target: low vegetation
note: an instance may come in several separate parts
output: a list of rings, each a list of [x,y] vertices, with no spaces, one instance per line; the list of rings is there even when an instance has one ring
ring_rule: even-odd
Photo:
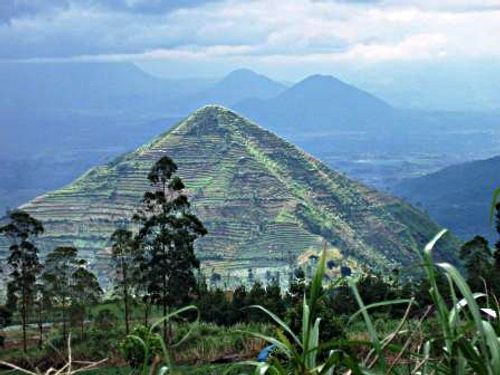
[[[233,289],[222,289],[213,275],[208,279],[198,272],[199,263],[194,254],[194,241],[207,231],[191,210],[182,180],[175,176],[176,166],[170,158],[163,158],[152,168],[149,178],[151,185],[136,216],[138,232],[120,226],[112,235],[113,289],[105,297],[97,278],[74,247],[57,247],[41,260],[34,239],[43,232],[43,224],[23,211],[11,211],[8,223],[0,229],[11,241],[6,304],[0,307],[1,366],[24,372],[70,374],[93,369],[94,373],[178,374],[220,374],[285,374],[308,375],[361,374],[477,374],[494,375],[500,373],[500,309],[497,298],[500,294],[500,240],[493,252],[486,240],[477,236],[462,246],[460,252],[463,268],[434,259],[434,248],[445,232],[441,232],[417,255],[418,261],[411,270],[403,269],[384,274],[368,269],[345,272],[337,277],[329,271],[336,266],[327,245],[319,255],[311,253],[306,267],[297,267],[291,275],[286,290],[275,275],[270,274],[265,284],[257,280]],[[500,235],[500,191],[496,191],[491,216]],[[259,351],[267,357],[256,361]]]

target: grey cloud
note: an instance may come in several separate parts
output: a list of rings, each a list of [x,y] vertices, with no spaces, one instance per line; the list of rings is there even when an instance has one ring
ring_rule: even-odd
[[[0,3],[0,22],[9,22],[14,19],[19,17],[32,16],[49,11],[51,11],[68,5],[66,0],[55,0],[51,1],[37,0],[2,0]]]
[[[71,6],[85,8],[99,8],[103,10],[142,14],[165,14],[180,9],[198,6],[210,2],[216,2],[217,0],[136,0],[128,0],[0,0],[0,22],[4,23],[8,23],[17,18],[28,17],[60,11],[67,9]]]

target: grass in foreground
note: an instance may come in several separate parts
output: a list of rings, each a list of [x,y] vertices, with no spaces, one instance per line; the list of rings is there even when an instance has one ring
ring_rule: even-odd
[[[410,322],[408,313],[414,303],[412,299],[380,302],[366,306],[360,296],[354,277],[347,280],[360,309],[351,317],[351,322],[362,319],[366,332],[366,338],[358,341],[351,339],[341,344],[337,342],[320,342],[321,321],[317,313],[318,304],[323,295],[321,291],[325,271],[326,251],[322,255],[310,288],[309,297],[304,299],[302,309],[302,329],[296,333],[279,317],[260,306],[252,306],[264,312],[275,322],[277,329],[274,335],[246,330],[240,332],[275,345],[275,351],[267,362],[247,361],[225,366],[177,366],[172,353],[188,341],[192,331],[188,331],[177,343],[167,346],[155,332],[156,327],[164,321],[190,310],[197,310],[194,306],[185,307],[163,318],[151,327],[150,334],[158,336],[159,348],[150,346],[150,341],[137,336],[128,336],[142,347],[144,360],[136,369],[93,369],[93,373],[120,374],[127,371],[142,375],[153,374],[170,375],[213,374],[241,374],[272,375],[397,374],[459,374],[500,375],[500,329],[498,305],[490,302],[485,294],[472,292],[456,268],[446,263],[433,264],[432,249],[445,232],[443,230],[425,248],[421,255],[421,263],[430,286],[429,293],[433,303],[434,317],[436,328],[431,337],[417,336],[422,328],[418,321]],[[407,312],[391,333],[381,334],[370,313],[373,308],[395,304],[407,304]],[[101,365],[101,363],[85,364],[72,364],[70,355],[67,363],[59,370],[49,370],[46,374],[71,374]],[[438,284],[438,270],[442,271],[448,281],[452,302],[451,306],[447,304]],[[351,349],[365,347],[365,352]],[[36,373],[22,370],[30,374]]]

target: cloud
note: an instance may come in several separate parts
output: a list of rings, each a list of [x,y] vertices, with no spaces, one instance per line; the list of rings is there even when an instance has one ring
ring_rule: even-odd
[[[6,0],[0,7],[0,19],[5,22],[0,28],[0,59],[75,60],[191,61],[201,64],[229,63],[280,64],[322,64],[351,61],[357,63],[455,58],[460,59],[484,57],[500,58],[500,46],[497,40],[500,33],[500,1],[486,0],[473,6],[468,1],[392,0],[369,1],[308,0],[230,0],[209,2],[197,0],[172,1],[168,0]]]
[[[71,8],[76,8],[99,9],[108,11],[134,13],[139,14],[145,14],[166,13],[174,11],[178,9],[187,8],[205,4],[210,1],[204,0],[178,0],[174,1],[170,0],[3,0],[0,4],[0,22],[9,22],[17,18],[49,14],[55,12],[61,12]]]

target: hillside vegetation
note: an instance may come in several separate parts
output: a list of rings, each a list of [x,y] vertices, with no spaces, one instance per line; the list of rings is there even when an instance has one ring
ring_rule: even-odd
[[[128,222],[136,209],[147,186],[146,176],[152,164],[162,156],[169,155],[177,161],[180,175],[186,184],[197,215],[203,222],[210,233],[197,243],[198,256],[206,269],[218,272],[238,283],[245,281],[250,267],[258,278],[267,272],[277,273],[288,269],[308,249],[318,249],[325,240],[332,252],[335,268],[341,266],[356,267],[360,263],[376,269],[388,269],[401,265],[408,265],[415,261],[416,249],[420,247],[439,230],[438,226],[421,212],[395,198],[375,191],[331,170],[320,162],[274,134],[219,106],[207,106],[197,111],[166,133],[135,151],[124,155],[109,164],[92,169],[70,185],[37,198],[22,207],[44,223],[45,232],[41,239],[42,253],[58,245],[73,244],[98,270],[106,265],[109,237],[116,227]],[[439,253],[444,259],[455,260],[450,248],[457,243],[451,236],[440,246]]]
[[[496,239],[494,229],[490,224],[488,217],[489,207],[491,203],[490,195],[495,188],[500,185],[500,156],[493,158],[458,164],[424,176],[412,179],[407,179],[398,184],[394,188],[395,193],[426,210],[438,222],[453,231],[457,235],[466,240],[478,234],[486,237],[491,240]]]

